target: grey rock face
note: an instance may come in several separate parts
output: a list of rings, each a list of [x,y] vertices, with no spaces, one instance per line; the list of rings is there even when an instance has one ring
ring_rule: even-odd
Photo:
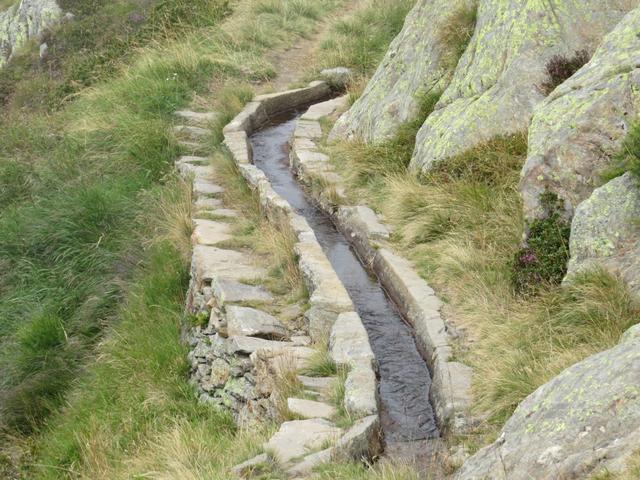
[[[622,468],[628,456],[638,448],[640,437],[640,337],[631,335],[625,341],[612,349],[592,356],[568,369],[525,399],[505,426],[499,439],[467,460],[456,476],[456,480],[472,480],[584,479],[606,467],[614,472]]]
[[[418,95],[444,89],[451,76],[453,67],[446,60],[447,46],[441,42],[441,27],[447,24],[447,17],[463,6],[472,4],[473,0],[420,0],[406,18],[404,28],[392,43],[385,57],[367,86],[363,94],[348,111],[339,119],[331,133],[331,138],[347,138],[358,137],[367,142],[379,142],[392,136],[400,124],[414,119],[418,113],[419,107]]]
[[[419,131],[411,164],[414,170],[428,170],[437,162],[456,155],[498,136],[527,131],[535,106],[544,100],[545,95],[541,86],[548,81],[546,65],[555,54],[571,58],[576,51],[585,50],[593,52],[602,39],[637,2],[630,0],[558,0],[551,2],[523,2],[519,0],[480,0],[476,30],[469,46],[459,62],[452,80],[432,113]]]
[[[29,39],[36,37],[44,30],[54,24],[60,17],[62,12],[55,0],[22,0],[0,13],[0,68],[10,59],[16,50],[25,45]]]
[[[571,258],[569,263],[567,281],[579,273],[595,267],[603,267],[624,277],[633,292],[640,295],[640,227],[637,223],[640,219],[640,185],[630,172],[611,181],[594,191],[590,198],[580,204],[573,219],[570,243]]]
[[[638,90],[640,86],[640,39],[637,35],[640,24],[640,9],[636,9],[625,17],[615,29],[605,38],[589,63],[555,90],[545,101],[536,108],[530,128],[528,158],[522,173],[521,187],[524,203],[525,214],[528,219],[539,217],[542,212],[539,196],[546,188],[564,199],[568,218],[572,216],[578,205],[589,196],[597,185],[599,173],[610,164],[611,155],[619,150],[632,122],[636,119],[640,109]]]

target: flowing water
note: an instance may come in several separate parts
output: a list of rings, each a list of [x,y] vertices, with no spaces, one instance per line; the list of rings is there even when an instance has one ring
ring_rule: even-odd
[[[308,199],[289,167],[289,141],[293,134],[299,113],[291,112],[274,119],[271,123],[251,137],[254,164],[266,174],[276,192],[286,199],[297,212],[306,218],[323,249],[346,288],[367,330],[379,368],[379,395],[382,427],[386,442],[408,442],[437,437],[438,432],[429,398],[431,382],[429,371],[417,347],[411,330],[384,291],[380,283],[367,272],[343,235],[338,231],[329,218]]]

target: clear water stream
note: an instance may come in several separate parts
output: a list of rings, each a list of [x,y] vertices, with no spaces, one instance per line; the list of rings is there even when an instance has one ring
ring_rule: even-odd
[[[411,329],[405,322],[392,301],[388,298],[379,282],[364,268],[346,238],[337,229],[327,215],[318,209],[308,198],[289,167],[289,141],[293,134],[300,112],[290,112],[274,119],[271,123],[251,136],[254,164],[264,172],[277,192],[287,200],[297,212],[306,218],[326,254],[346,288],[367,330],[379,368],[379,396],[382,428],[386,442],[408,442],[437,437],[438,431],[429,399],[431,380],[429,370],[416,345]]]

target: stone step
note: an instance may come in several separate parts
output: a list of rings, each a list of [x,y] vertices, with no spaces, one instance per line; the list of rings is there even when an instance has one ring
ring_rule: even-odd
[[[178,164],[183,164],[206,165],[212,168],[214,167],[210,165],[212,160],[208,157],[189,155],[183,155],[175,162]]]
[[[327,448],[327,449],[308,455],[301,461],[297,463],[288,469],[287,472],[291,477],[300,479],[307,478],[307,475],[311,474],[314,468],[324,463],[327,463],[331,461],[334,454],[334,448]]]
[[[281,425],[279,429],[264,446],[265,450],[273,453],[277,460],[283,463],[287,463],[302,456],[309,455],[312,451],[321,447],[327,442],[334,442],[341,436],[342,430],[329,421],[324,419],[310,419],[308,420],[299,420],[286,422]]]
[[[236,306],[226,306],[226,329],[229,336],[243,336],[264,338],[272,340],[282,340],[286,338],[288,334],[287,330],[276,317],[257,309],[248,307]]]
[[[219,305],[223,307],[226,303],[247,302],[269,302],[273,301],[273,296],[261,286],[248,285],[229,278],[225,278],[221,277],[216,279],[212,283],[212,291],[215,298]]]
[[[205,138],[211,134],[211,131],[200,127],[192,126],[179,125],[174,127],[174,132],[179,135],[189,138],[193,140],[197,140]]]
[[[224,208],[220,208],[211,212],[212,214],[220,217],[233,218],[239,217],[239,212],[236,210]]]
[[[287,403],[289,410],[293,413],[307,419],[318,418],[324,418],[329,419],[336,415],[337,411],[334,407],[325,403],[316,401],[296,398],[288,398]]]
[[[209,180],[213,178],[213,169],[208,165],[201,165],[190,163],[177,163],[176,165],[178,170],[181,175],[185,178],[193,177],[195,179]]]
[[[206,148],[201,144],[199,142],[195,142],[186,140],[178,140],[178,144],[186,150],[193,153],[199,152],[203,152]]]
[[[261,278],[266,274],[265,270],[254,265],[250,256],[244,253],[226,249],[222,249],[212,246],[198,245],[194,247],[192,267],[196,281],[205,283],[212,282],[216,278],[229,278],[239,281],[250,279]]]
[[[336,377],[311,377],[302,375],[298,375],[298,379],[303,386],[308,389],[322,394],[329,394],[331,391],[336,380]]]
[[[195,125],[206,125],[214,120],[220,115],[216,112],[198,112],[186,110],[175,111],[175,115],[186,121],[187,123]]]
[[[217,209],[223,205],[222,201],[220,199],[214,198],[201,197],[196,200],[195,205],[196,209],[200,211],[201,210],[213,210]]]
[[[285,342],[272,340],[268,340],[255,337],[241,336],[229,336],[228,349],[229,353],[236,353],[251,354],[258,351],[273,352],[281,352],[285,350],[289,351],[294,349],[292,342]]]
[[[210,181],[196,178],[193,185],[194,191],[198,196],[208,196],[220,194],[226,190],[224,188]]]
[[[195,219],[194,221],[195,227],[192,236],[192,240],[194,244],[207,245],[214,245],[221,242],[229,240],[233,238],[231,234],[231,226],[227,223],[226,223],[203,219]]]

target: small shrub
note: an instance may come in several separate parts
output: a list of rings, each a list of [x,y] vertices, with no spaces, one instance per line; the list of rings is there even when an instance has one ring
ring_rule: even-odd
[[[553,56],[546,65],[546,71],[550,79],[542,85],[542,89],[546,96],[549,94],[562,83],[569,78],[590,60],[590,53],[586,50],[576,51],[573,57],[569,58],[559,55]]]
[[[546,192],[541,195],[541,203],[545,211],[545,217],[530,222],[528,238],[525,246],[515,254],[513,269],[513,284],[517,291],[522,292],[531,291],[544,284],[559,284],[566,274],[569,257],[568,243],[570,232],[570,223],[564,218],[562,201],[554,193]]]

